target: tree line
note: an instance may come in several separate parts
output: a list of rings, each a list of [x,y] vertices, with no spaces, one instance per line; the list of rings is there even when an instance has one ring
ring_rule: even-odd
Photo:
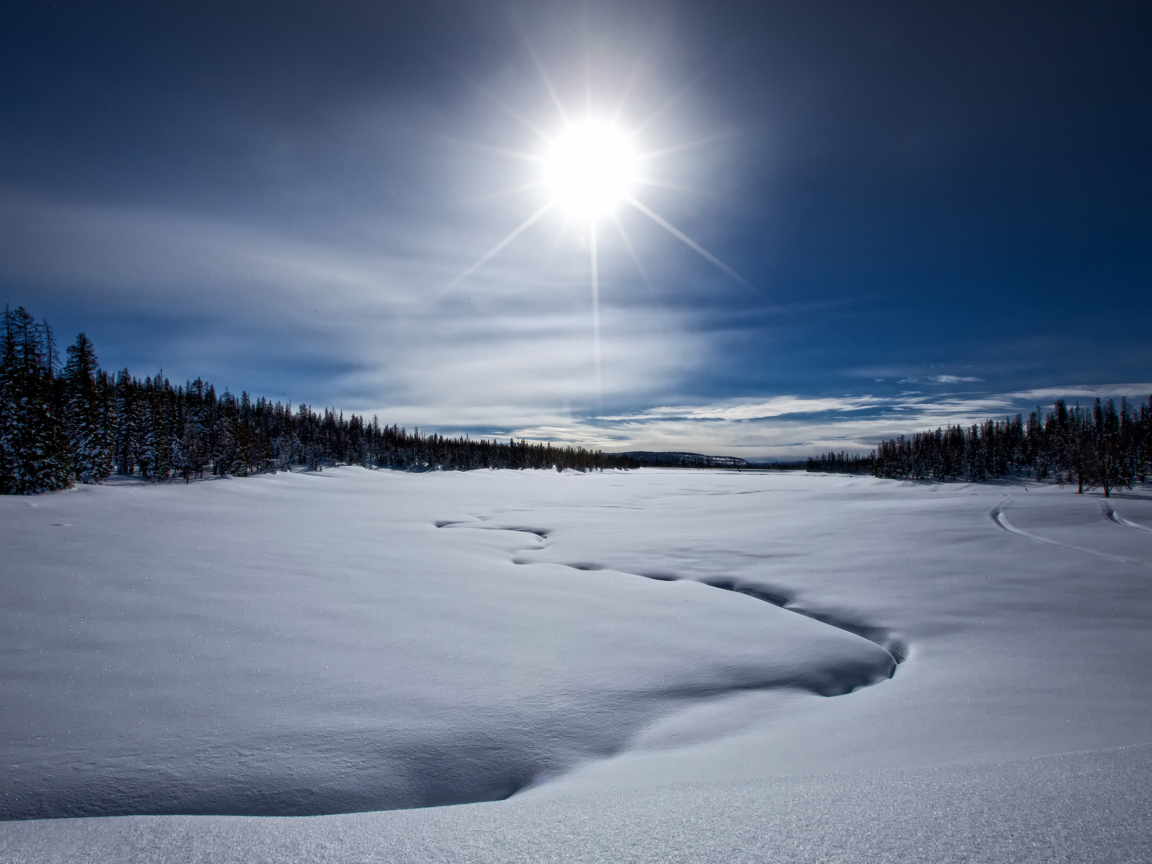
[[[641,452],[614,454],[542,443],[443,437],[336,412],[222,392],[200,379],[175,386],[161,374],[139,380],[125,369],[113,374],[100,368],[93,344],[82,332],[66,350],[63,365],[52,329],[22,308],[4,310],[0,371],[0,493],[35,493],[65,488],[78,482],[99,484],[114,474],[161,482],[215,475],[242,475],[347,464],[415,471],[513,468],[597,470],[674,464],[714,468],[792,468],[800,465],[750,465],[736,458]],[[1013,476],[1077,484],[1078,490],[1102,486],[1104,493],[1147,479],[1152,470],[1152,396],[1145,405],[1096,400],[1092,407],[1056,401],[1053,411],[966,426],[957,425],[884,441],[870,454],[827,453],[807,460],[807,470],[867,474],[887,478],[978,481]]]
[[[871,474],[875,461],[875,454],[868,455],[852,454],[843,451],[839,453],[831,452],[808,458],[806,464],[807,471],[813,472],[842,473],[853,474]]]
[[[1107,498],[1114,489],[1146,481],[1152,470],[1152,396],[1146,404],[1095,400],[1093,406],[1068,405],[1063,399],[1056,402],[1053,410],[1042,415],[1039,408],[1025,419],[1020,413],[1003,421],[990,420],[967,427],[959,425],[899,437],[880,443],[875,451],[866,456],[831,453],[808,460],[808,470],[865,473],[887,478],[979,481],[1013,476],[1076,484],[1081,493],[1087,488],[1101,487]]]
[[[735,468],[740,469],[754,467],[751,463],[740,457],[722,456],[712,456],[690,452],[674,451],[629,451],[615,455],[629,461],[628,467],[684,467],[707,468]]]
[[[633,460],[583,448],[537,443],[456,438],[379,424],[377,419],[282,403],[218,392],[200,379],[175,386],[161,374],[139,379],[125,369],[113,374],[100,368],[92,342],[82,332],[66,350],[62,366],[55,336],[46,321],[37,321],[22,307],[4,311],[2,352],[0,356],[0,493],[30,494],[66,488],[76,483],[100,484],[114,474],[138,477],[156,483],[181,479],[186,482],[209,475],[246,475],[343,464],[410,470],[467,470],[483,468],[519,468],[595,470],[610,467],[635,467]]]

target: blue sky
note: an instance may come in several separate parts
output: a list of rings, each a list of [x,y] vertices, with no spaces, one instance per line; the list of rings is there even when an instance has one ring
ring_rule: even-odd
[[[68,4],[53,1],[0,10],[0,299],[48,318],[64,339],[86,330],[106,367],[212,380],[221,388],[370,414],[407,427],[567,440],[611,449],[658,448],[769,457],[871,447],[883,436],[1096,395],[1148,398],[1151,382],[1152,62],[1146,49],[1150,15],[1138,5],[847,3]],[[703,142],[645,160],[636,198],[744,278],[736,280],[627,203],[597,227],[601,362],[596,384],[588,233],[551,210],[462,282],[457,278],[550,198],[546,187],[496,194],[540,177],[540,166],[506,152],[537,154],[564,127],[540,68],[571,116],[615,114],[644,153]]]

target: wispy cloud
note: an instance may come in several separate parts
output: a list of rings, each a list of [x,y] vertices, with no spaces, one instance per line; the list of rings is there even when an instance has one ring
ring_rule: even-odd
[[[791,458],[829,450],[870,451],[883,439],[947,425],[966,425],[1034,410],[1059,398],[1115,398],[1146,399],[1152,392],[1152,382],[1102,385],[1078,385],[1003,393],[924,394],[910,391],[890,398],[869,395],[820,398],[782,396],[759,400],[732,400],[700,405],[659,406],[633,414],[590,417],[578,420],[559,418],[514,430],[516,437],[572,441],[618,451],[633,449],[671,449],[750,457]]]
[[[1146,400],[1152,392],[1152,384],[1144,383],[1099,385],[1078,385],[1060,388],[1052,387],[1019,391],[1010,395],[1017,400],[1026,403],[1041,402],[1050,402],[1056,399],[1075,400],[1085,400],[1126,398],[1130,400]]]
[[[898,383],[922,383],[947,384],[968,383],[983,382],[984,379],[973,376],[960,376],[945,374],[922,377],[910,377],[899,379]]]
[[[716,336],[694,329],[685,312],[648,307],[643,315],[630,314],[637,286],[611,281],[603,299],[604,391],[595,393],[585,266],[579,259],[544,270],[530,251],[515,250],[471,282],[443,295],[460,256],[450,253],[455,237],[420,226],[410,233],[394,227],[386,242],[364,242],[363,236],[330,237],[144,208],[67,205],[0,194],[0,276],[83,302],[151,309],[184,322],[161,345],[147,345],[137,335],[120,346],[96,340],[106,362],[151,371],[161,364],[175,377],[203,375],[260,393],[341,407],[428,429],[571,442],[612,450],[673,449],[758,457],[793,457],[830,449],[868,451],[881,439],[948,424],[969,424],[1049,405],[1056,399],[1147,398],[1152,383],[1082,384],[994,393],[973,390],[984,381],[975,375],[939,374],[898,379],[924,386],[892,395],[795,393],[709,401],[665,400],[692,371],[721,353]],[[318,370],[310,381],[294,377],[290,393],[284,389],[284,364],[296,362]],[[597,411],[598,400],[624,409]],[[219,380],[217,369],[231,370],[234,379]]]
[[[714,420],[737,421],[759,420],[793,415],[856,411],[875,407],[881,403],[870,396],[852,397],[815,398],[787,395],[758,400],[745,399],[699,406],[679,406],[657,407],[633,414],[603,417],[598,419],[610,422],[618,421],[639,422],[651,420]]]
[[[40,300],[11,297],[60,323],[47,305],[67,306],[95,340],[104,366],[152,372],[161,365],[176,380],[200,375],[232,388],[395,418],[408,425],[507,428],[597,411],[599,404],[619,404],[624,396],[651,403],[713,350],[706,335],[693,332],[685,312],[646,307],[643,315],[629,314],[637,293],[648,290],[607,270],[601,293],[603,387],[595,388],[587,262],[576,248],[542,266],[541,241],[516,248],[452,292],[443,290],[463,266],[458,232],[415,221],[380,234],[297,230],[153,208],[53,202],[0,192],[0,281],[32,286]],[[132,308],[136,327],[120,341],[98,319],[106,308]],[[166,336],[157,342],[140,323],[147,315]],[[298,380],[301,364],[324,372],[310,381]],[[549,225],[536,240],[550,239],[557,226]]]

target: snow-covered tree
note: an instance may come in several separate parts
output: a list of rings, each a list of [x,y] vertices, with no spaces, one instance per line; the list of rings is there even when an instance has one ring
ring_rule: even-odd
[[[114,458],[110,430],[107,424],[106,395],[100,386],[100,373],[94,348],[85,334],[81,333],[74,344],[67,349],[68,359],[61,376],[64,396],[63,415],[75,479],[81,483],[94,484],[102,483],[112,471]]]
[[[0,492],[29,494],[65,488],[73,483],[67,440],[54,403],[53,338],[47,325],[39,325],[22,306],[13,311],[5,308],[3,326],[3,343],[0,347]]]
[[[117,472],[122,475],[131,475],[137,466],[140,447],[140,432],[137,424],[138,414],[136,409],[137,395],[137,387],[127,368],[117,373],[114,387],[113,408],[115,436],[115,456]]]

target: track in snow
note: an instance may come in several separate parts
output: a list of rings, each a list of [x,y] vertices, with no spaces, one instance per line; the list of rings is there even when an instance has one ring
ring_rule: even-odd
[[[1140,560],[1092,549],[1047,538],[1024,531],[1012,525],[1007,518],[1005,511],[1015,499],[1011,498],[995,507],[990,513],[991,520],[1005,531],[1034,541],[1081,552],[1091,555],[1144,567],[1152,567],[1152,561]],[[1143,530],[1150,530],[1127,520],[1119,521],[1121,517],[1115,517],[1106,511],[1104,517],[1117,524]]]
[[[1113,523],[1126,527],[1147,532],[1152,533],[1152,527],[1147,526],[1132,522],[1121,516],[1117,513],[1113,504],[1108,501],[1102,501],[1101,505],[1106,518]]]

